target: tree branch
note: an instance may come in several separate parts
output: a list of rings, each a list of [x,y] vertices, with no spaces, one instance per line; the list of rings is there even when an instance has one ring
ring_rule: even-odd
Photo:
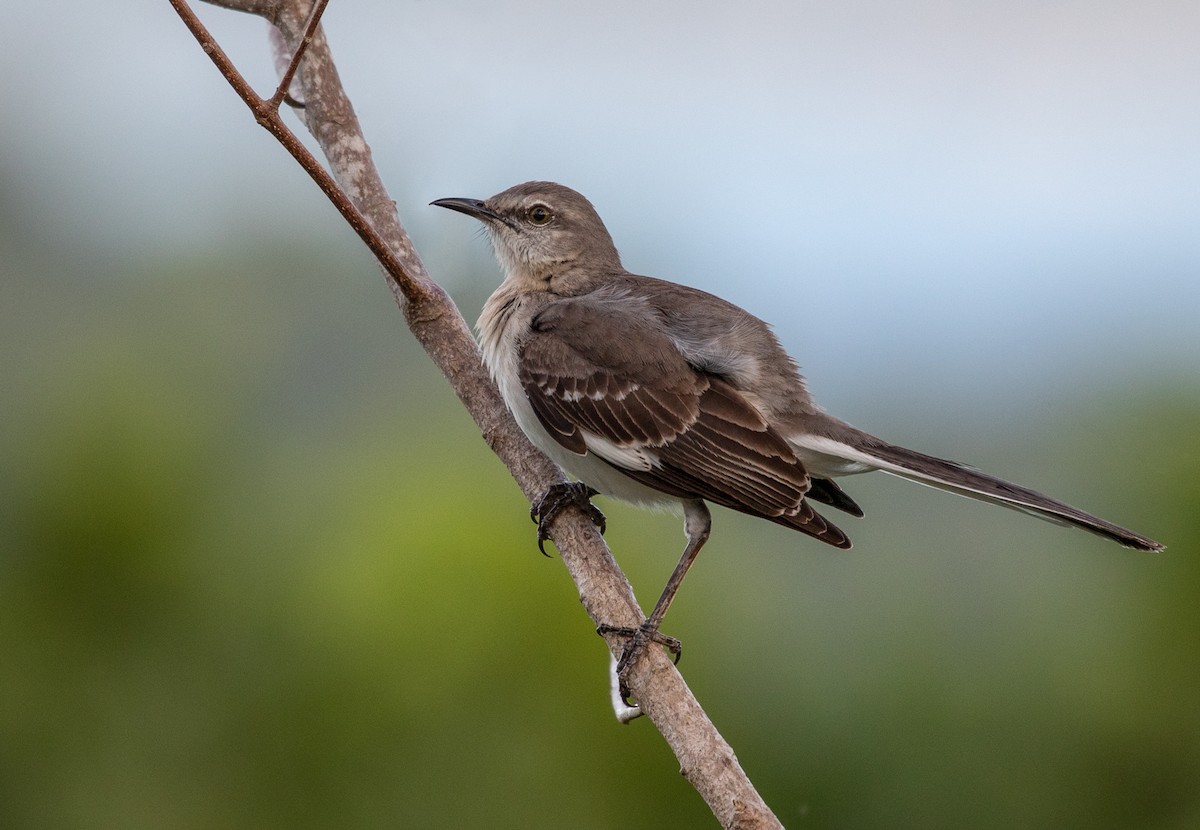
[[[444,290],[429,276],[401,224],[394,205],[380,179],[355,114],[341,84],[322,29],[317,25],[325,0],[310,7],[308,0],[206,0],[215,5],[259,15],[273,24],[271,37],[282,79],[271,99],[258,96],[197,18],[185,0],[169,0],[218,69],[251,110],[257,122],[270,132],[308,173],[377,258],[410,329],[448,381],[488,442],[532,504],[551,485],[565,480],[561,471],[529,443],[507,410],[483,366],[478,347],[460,313]],[[677,756],[683,772],[725,828],[782,827],[748,780],[729,745],[724,741],[665,654],[655,648],[628,678],[631,692]],[[635,628],[645,619],[629,585],[599,533],[580,510],[563,511],[550,534],[576,586],[585,609],[595,623]],[[321,146],[330,167],[327,172],[283,121],[278,108],[290,89],[304,105],[297,113]],[[609,650],[617,656],[625,644],[621,637],[608,638]]]

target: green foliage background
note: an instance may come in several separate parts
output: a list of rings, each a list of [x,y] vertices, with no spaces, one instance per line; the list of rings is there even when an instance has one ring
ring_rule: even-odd
[[[255,254],[144,252],[84,263],[39,243],[5,238],[0,355],[0,826],[18,828],[698,827],[712,823],[649,722],[617,726],[606,704],[606,656],[559,561],[538,556],[526,504],[411,337],[362,252],[297,250],[294,241],[258,241]],[[681,669],[769,803],[790,827],[1200,827],[1199,389],[1194,377],[1158,377],[1151,367],[1050,417],[971,411],[952,420],[902,423],[882,409],[874,429],[1038,486],[1166,541],[1165,555],[1136,555],[1094,538],[879,477],[850,482],[869,518],[849,523],[857,549],[843,554],[724,511],[667,624],[687,649]],[[676,520],[609,505],[609,541],[645,603],[655,597],[683,542]]]

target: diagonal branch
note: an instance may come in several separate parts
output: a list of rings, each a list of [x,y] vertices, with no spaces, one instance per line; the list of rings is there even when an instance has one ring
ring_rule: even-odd
[[[508,412],[485,369],[470,330],[446,292],[430,278],[400,222],[395,207],[379,177],[356,116],[340,82],[322,29],[317,25],[326,0],[207,0],[212,4],[261,16],[273,24],[272,39],[282,79],[272,98],[262,99],[244,79],[184,0],[168,0],[261,126],[274,136],[310,176],[375,255],[409,327],[446,378],[486,439],[531,503],[551,485],[564,481],[562,472],[529,443]],[[781,826],[749,781],[728,744],[724,741],[665,654],[656,650],[642,660],[628,681],[632,693],[678,757],[683,775],[692,783],[725,828],[765,828]],[[637,627],[644,618],[629,585],[599,533],[580,510],[565,510],[550,532],[590,617],[598,625]],[[329,165],[328,172],[283,121],[278,107],[293,87],[305,105],[297,113],[321,146]],[[611,652],[618,656],[625,642],[617,636],[607,641]]]

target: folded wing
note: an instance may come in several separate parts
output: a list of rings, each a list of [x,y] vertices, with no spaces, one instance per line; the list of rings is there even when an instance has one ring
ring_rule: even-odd
[[[724,379],[692,368],[643,308],[582,298],[559,301],[536,317],[519,356],[520,381],[537,417],[555,440],[575,454],[592,453],[639,483],[682,499],[699,498],[788,526],[842,548],[851,546],[845,535],[813,510],[805,498],[812,482],[791,446],[767,422],[760,412]]]

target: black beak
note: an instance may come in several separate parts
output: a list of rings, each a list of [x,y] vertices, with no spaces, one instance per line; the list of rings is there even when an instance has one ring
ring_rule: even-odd
[[[482,221],[502,221],[500,215],[490,208],[481,200],[466,198],[444,198],[431,201],[431,205],[447,208],[473,217]]]

